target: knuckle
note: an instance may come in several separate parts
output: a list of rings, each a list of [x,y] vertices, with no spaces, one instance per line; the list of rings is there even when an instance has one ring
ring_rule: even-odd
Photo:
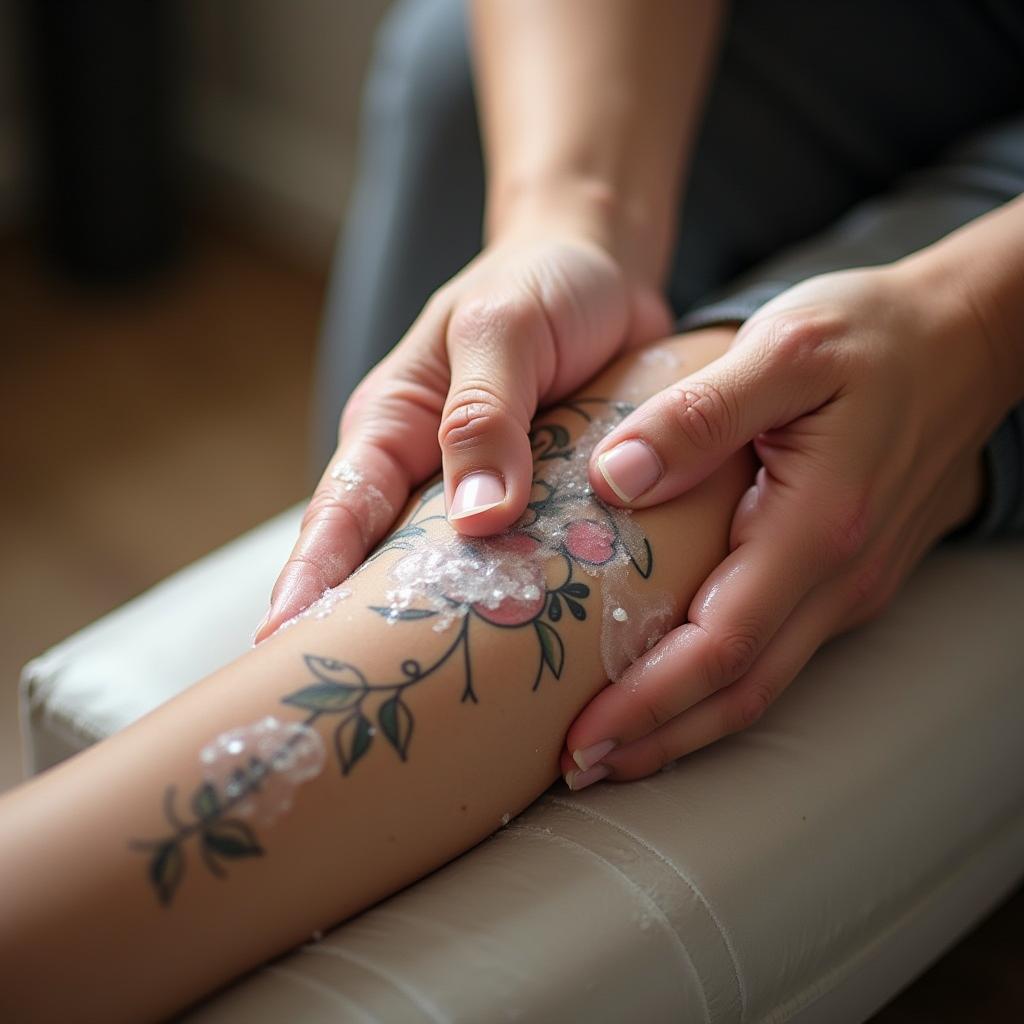
[[[670,748],[670,740],[665,730],[651,734],[626,746],[616,753],[614,764],[614,778],[619,781],[642,778],[656,772],[663,766],[677,758],[677,752]]]
[[[492,390],[484,384],[478,382],[465,384],[453,390],[445,407],[438,432],[438,440],[442,448],[457,452],[475,447],[485,437],[506,424],[512,415],[504,401]]]
[[[301,553],[293,553],[289,558],[284,567],[278,581],[274,588],[273,595],[276,600],[282,583],[285,579],[300,580],[306,583],[312,583],[314,590],[319,592],[332,585],[334,566],[326,560]]]
[[[648,695],[642,700],[642,705],[648,716],[652,726],[652,730],[657,730],[660,726],[664,724],[674,717],[674,714],[663,702]]]
[[[733,733],[747,728],[754,724],[764,715],[775,699],[775,691],[767,682],[760,682],[750,686],[742,695],[737,695],[731,721]]]
[[[645,759],[646,774],[655,771],[677,758],[677,751],[669,747],[668,736],[662,733],[655,733],[652,737],[653,742],[650,753]]]
[[[410,415],[421,415],[427,418],[438,419],[443,409],[443,398],[448,386],[446,368],[422,366],[412,373],[401,371],[381,381],[372,393],[372,422],[379,427],[384,427],[384,435],[390,434],[395,427],[408,421]]]
[[[760,649],[759,639],[753,630],[734,630],[714,642],[712,648],[712,655],[716,673],[710,690],[713,691],[734,681],[747,672],[753,663]]]
[[[329,516],[333,507],[337,504],[337,499],[328,488],[320,488],[313,495],[303,514],[301,522],[301,529],[305,530],[314,521]]]
[[[841,331],[841,326],[834,315],[815,308],[780,312],[773,317],[764,325],[764,337],[767,350],[771,355],[780,359],[789,367],[798,367],[817,360]]]
[[[472,297],[459,304],[453,312],[448,325],[449,338],[456,345],[478,348],[497,336],[521,337],[536,321],[536,305],[528,296],[514,293]]]
[[[431,418],[436,422],[442,411],[444,396],[448,388],[448,364],[427,359],[420,359],[411,365],[382,362],[364,378],[351,394],[342,412],[340,423],[339,438],[347,437],[358,429],[370,439],[379,442],[392,436],[408,422],[410,415]]]
[[[303,515],[301,523],[301,531],[306,533],[314,524],[321,525],[330,523],[340,530],[358,538],[364,546],[367,541],[366,532],[367,526],[359,516],[329,488],[323,487],[315,492]],[[306,562],[318,564],[314,557],[306,557]],[[325,566],[332,560],[322,559]]]
[[[728,391],[709,381],[699,381],[670,388],[666,394],[666,404],[675,426],[685,441],[698,450],[715,449],[733,435],[738,421],[738,412],[735,402]]]

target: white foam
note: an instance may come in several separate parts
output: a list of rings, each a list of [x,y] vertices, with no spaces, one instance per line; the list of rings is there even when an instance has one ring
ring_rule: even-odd
[[[394,585],[385,594],[388,621],[394,623],[417,611],[436,617],[433,629],[443,631],[474,608],[486,618],[503,625],[516,624],[516,619],[527,621],[542,609],[545,598],[543,563],[538,542],[523,535],[514,533],[480,540],[457,537],[429,537],[417,543],[416,549],[396,562],[389,572]]]
[[[322,620],[328,618],[335,610],[339,604],[351,596],[352,592],[344,583],[335,587],[325,589],[321,596],[300,612],[285,621],[275,630],[275,634],[291,628],[301,621],[308,619]]]
[[[363,483],[363,474],[354,464],[347,460],[341,460],[332,467],[330,474],[331,478],[339,482],[343,490],[352,491]]]
[[[326,752],[319,734],[309,726],[298,722],[283,722],[273,716],[267,716],[254,723],[222,732],[202,748],[199,755],[205,781],[215,789],[218,806],[227,806],[232,816],[249,817],[262,824],[270,824],[291,808],[297,786],[319,775],[326,763]]]
[[[532,501],[542,509],[530,508],[508,533],[484,540],[447,536],[425,537],[389,570],[393,586],[385,593],[388,622],[396,623],[419,613],[434,618],[433,629],[443,632],[472,609],[502,626],[529,622],[543,609],[546,598],[545,575],[549,560],[569,554],[576,569],[600,581],[602,596],[601,654],[607,678],[618,682],[627,667],[656,643],[673,624],[677,611],[671,594],[647,584],[629,552],[642,561],[648,549],[644,535],[628,511],[607,506],[596,497],[589,483],[589,460],[595,445],[619,422],[627,409],[620,404],[602,407],[596,416],[587,408],[587,425],[562,458],[553,433],[545,435],[545,423],[538,428],[542,456],[537,464]]]

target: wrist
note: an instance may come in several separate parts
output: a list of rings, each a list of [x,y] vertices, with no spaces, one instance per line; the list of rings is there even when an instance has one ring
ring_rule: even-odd
[[[1005,414],[1024,397],[1024,349],[1020,335],[1015,336],[1000,322],[994,296],[988,293],[993,283],[982,267],[971,267],[965,257],[945,240],[891,265],[900,288],[913,295],[923,322],[935,325],[927,334],[949,347],[933,353],[934,358],[963,364],[968,381],[975,384],[989,404],[994,427]]]
[[[1019,285],[1024,273],[1024,250],[1019,241],[1019,233],[1024,224],[1024,201],[1018,201],[991,212],[898,264],[927,289],[922,294],[943,306],[952,321],[969,335],[972,343],[987,357],[992,377],[992,393],[1004,411],[1024,399],[1024,294]]]
[[[509,180],[497,183],[489,189],[485,215],[485,243],[491,244],[514,239],[545,237],[567,237],[597,245],[608,253],[631,279],[659,288],[664,274],[668,240],[659,238],[654,219],[642,204],[626,200],[621,191],[602,179],[569,174],[558,174],[540,178]]]

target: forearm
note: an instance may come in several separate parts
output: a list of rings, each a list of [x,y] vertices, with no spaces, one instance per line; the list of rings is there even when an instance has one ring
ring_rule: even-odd
[[[659,283],[665,272],[677,219],[675,215],[687,149],[698,122],[703,95],[714,61],[722,0],[645,0],[641,3],[611,0],[476,0],[472,8],[474,55],[488,171],[487,229],[490,236],[514,229],[520,222],[567,225],[592,237],[648,282]]]
[[[601,507],[573,495],[563,468],[569,465],[588,416],[612,410],[607,400],[634,402],[724,351],[732,332],[718,330],[665,346],[660,356],[636,354],[605,373],[584,395],[592,400],[542,417],[535,435],[538,471],[537,519],[521,529],[541,571],[537,592],[494,603],[475,591],[479,573],[462,565],[447,592],[412,579],[401,563],[426,551],[448,556],[452,537],[436,496],[413,512],[413,526],[349,582],[350,594],[326,617],[309,616],[113,738],[10,794],[0,804],[0,877],[5,880],[0,946],[13,980],[0,994],[19,1019],[88,1018],[109,1009],[109,991],[116,982],[119,1012],[128,1020],[164,1014],[256,964],[388,895],[467,849],[524,807],[555,779],[566,728],[607,678],[601,647],[619,649],[645,641],[645,615],[667,599],[676,618],[702,579],[725,551],[732,508],[752,473],[744,453],[683,499],[632,518],[649,547],[629,541]],[[214,790],[205,789],[201,750],[220,733],[267,717],[306,725],[324,742],[325,768],[294,787],[294,806],[268,825],[243,806],[248,796],[258,813],[264,793],[230,795],[213,765]],[[565,528],[590,520],[595,528],[568,541]]]
[[[1001,414],[1024,399],[1024,197],[1019,197],[968,224],[904,262],[905,267],[933,293],[952,307],[951,314],[978,328],[964,333],[984,340],[988,382]]]

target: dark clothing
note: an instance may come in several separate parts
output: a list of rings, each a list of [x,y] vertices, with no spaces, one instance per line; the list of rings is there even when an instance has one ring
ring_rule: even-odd
[[[742,0],[734,5],[687,181],[668,295],[683,327],[743,319],[791,284],[822,271],[889,262],[918,249],[1024,191],[1024,5],[1012,0],[823,4],[814,0]],[[394,8],[381,33],[365,101],[363,145],[355,191],[334,277],[322,336],[319,443],[332,446],[341,405],[355,384],[403,335],[431,293],[480,251],[484,182],[462,5],[458,0],[408,0]],[[985,535],[1024,530],[1024,409],[1022,405],[1004,422],[988,446],[989,494],[973,531]]]

